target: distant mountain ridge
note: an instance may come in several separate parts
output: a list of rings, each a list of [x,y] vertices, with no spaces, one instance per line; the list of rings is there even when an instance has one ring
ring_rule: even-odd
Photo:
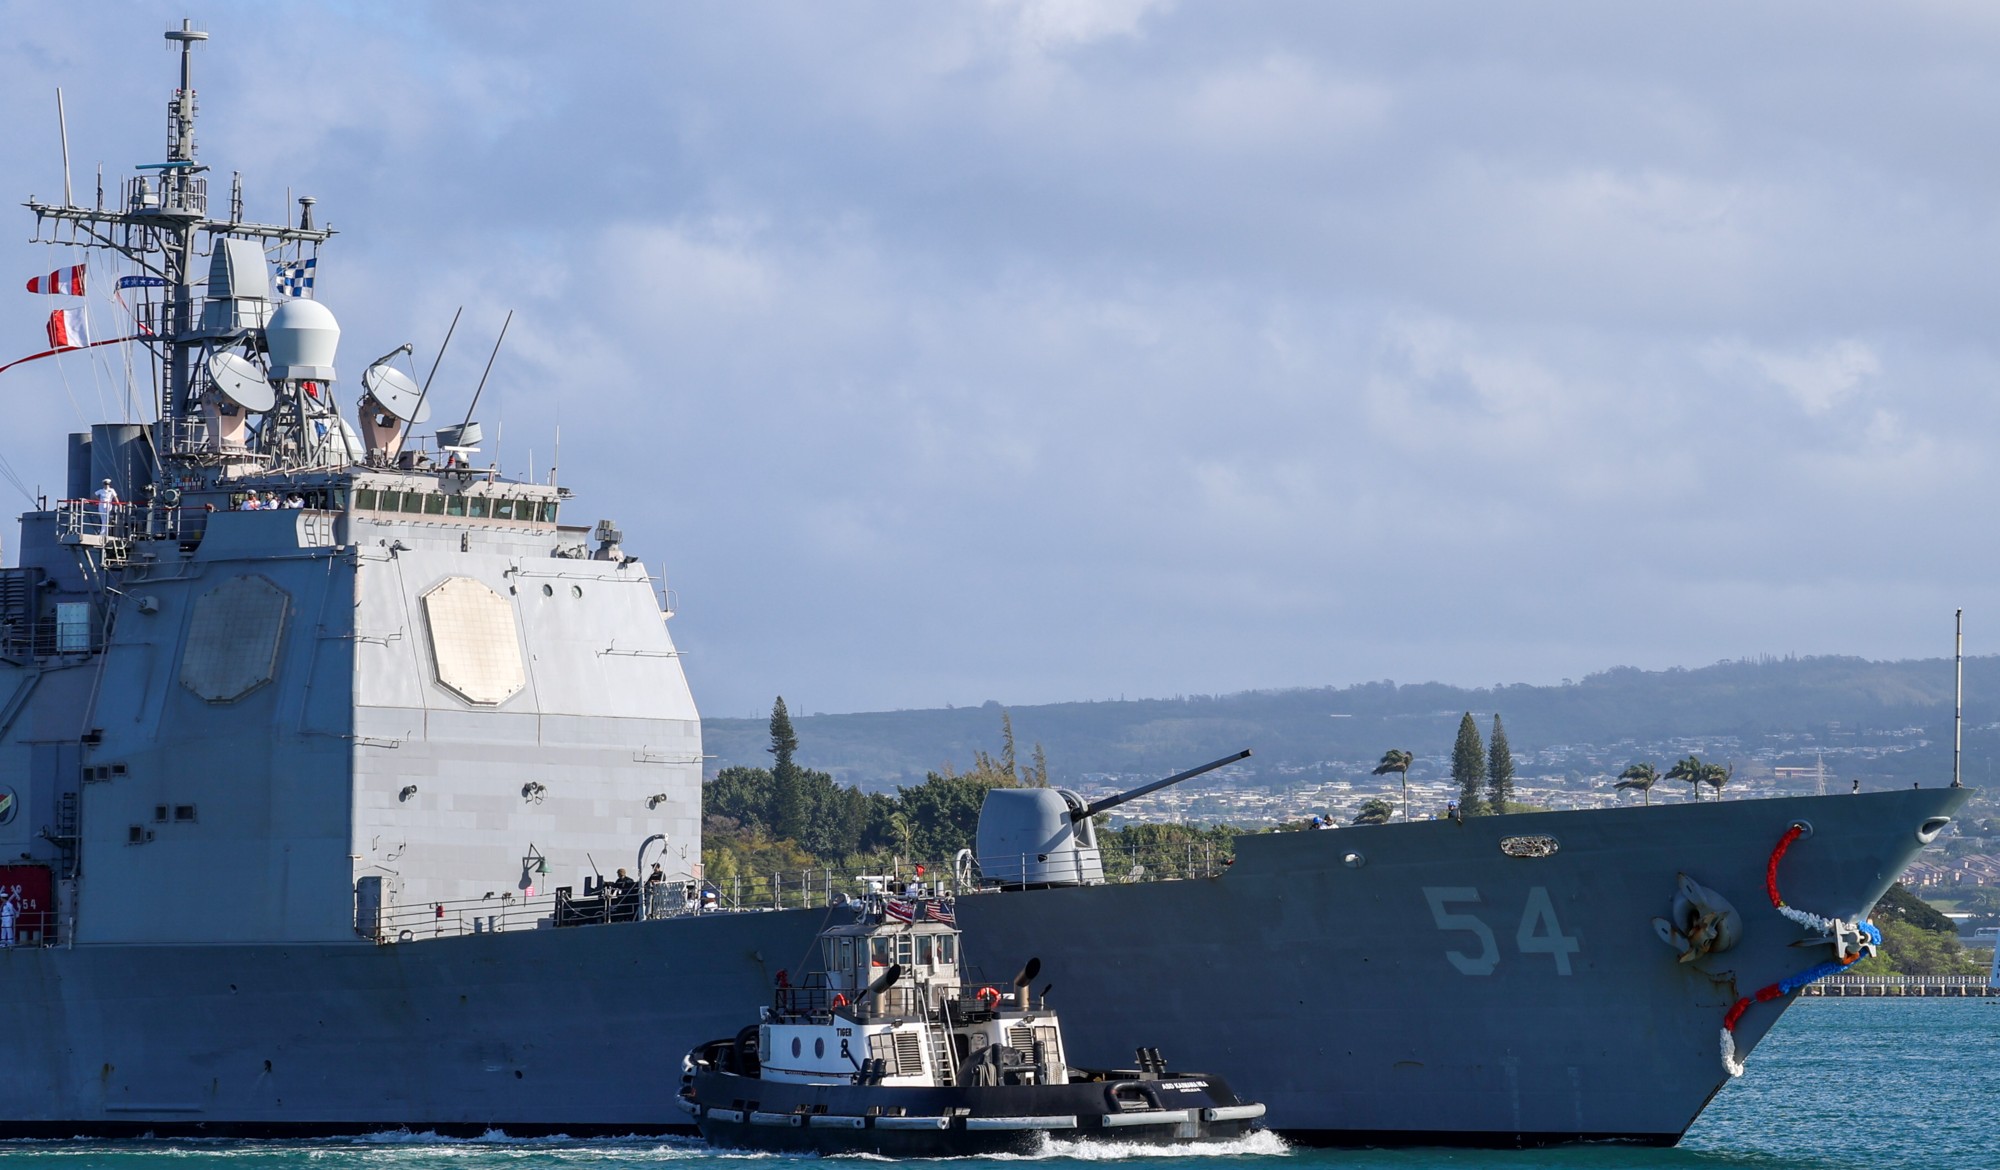
[[[1933,746],[1890,767],[1936,766],[1935,741],[1941,737],[1948,779],[1954,672],[1949,658],[1877,662],[1854,657],[1820,656],[1727,661],[1695,669],[1612,668],[1567,685],[1476,688],[1383,681],[1344,686],[1123,701],[1091,701],[1008,707],[1022,760],[1038,742],[1047,752],[1053,783],[1074,783],[1089,775],[1166,774],[1250,746],[1257,754],[1245,769],[1262,784],[1333,762],[1371,760],[1390,747],[1409,749],[1421,758],[1448,752],[1461,713],[1502,714],[1517,757],[1585,743],[1610,748],[1715,741],[1765,742],[1776,736],[1796,737],[1803,748],[1912,727],[1923,729]],[[931,770],[969,767],[975,751],[998,753],[1001,703],[976,707],[794,716],[801,761],[870,791],[917,783]],[[1967,761],[1978,743],[1979,767],[1966,766],[1968,783],[1983,779],[1999,738],[2000,655],[1965,660]],[[720,718],[703,720],[710,769],[767,762],[764,720]]]

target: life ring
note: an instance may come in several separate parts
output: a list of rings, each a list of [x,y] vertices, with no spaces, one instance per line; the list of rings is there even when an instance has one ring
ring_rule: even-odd
[[[1002,998],[999,992],[992,986],[981,987],[976,995],[976,999],[990,1010],[996,1009]]]
[[[838,1009],[847,1006],[849,1001],[845,995],[840,993],[836,993],[831,1002],[831,1008]]]

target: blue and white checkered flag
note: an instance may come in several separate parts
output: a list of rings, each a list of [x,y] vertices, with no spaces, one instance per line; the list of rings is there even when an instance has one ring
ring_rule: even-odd
[[[313,257],[289,263],[280,263],[277,273],[277,288],[281,295],[293,298],[309,296],[314,285],[314,274],[317,258]]]

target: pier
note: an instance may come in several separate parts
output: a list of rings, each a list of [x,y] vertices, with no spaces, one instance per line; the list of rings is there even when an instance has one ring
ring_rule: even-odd
[[[1978,975],[1917,976],[1889,975],[1841,974],[1831,976],[1800,989],[1800,996],[1845,997],[2000,997],[2000,989],[1989,984],[1989,977]]]

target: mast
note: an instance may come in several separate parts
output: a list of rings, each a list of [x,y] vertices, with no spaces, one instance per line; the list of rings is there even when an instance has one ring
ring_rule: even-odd
[[[196,461],[207,449],[198,400],[207,383],[205,364],[198,361],[202,350],[262,343],[246,329],[223,335],[197,329],[197,285],[206,277],[195,266],[223,235],[255,240],[267,251],[289,245],[317,247],[334,233],[329,229],[313,227],[308,218],[298,226],[244,223],[233,206],[227,222],[208,218],[206,168],[197,159],[195,128],[198,105],[192,82],[192,50],[209,35],[185,20],[163,35],[180,49],[179,85],[168,102],[168,142],[165,162],[138,164],[139,175],[127,180],[114,207],[105,208],[101,189],[96,207],[78,207],[67,191],[60,205],[31,199],[24,204],[36,215],[35,241],[111,251],[134,263],[142,273],[165,280],[157,317],[141,324],[154,335],[145,342],[161,349],[165,373],[158,391],[155,448],[165,460],[183,464]]]
[[[1963,677],[1963,607],[1956,610],[1955,659],[1955,699],[1954,722],[1953,788],[1962,787],[1962,771]]]

